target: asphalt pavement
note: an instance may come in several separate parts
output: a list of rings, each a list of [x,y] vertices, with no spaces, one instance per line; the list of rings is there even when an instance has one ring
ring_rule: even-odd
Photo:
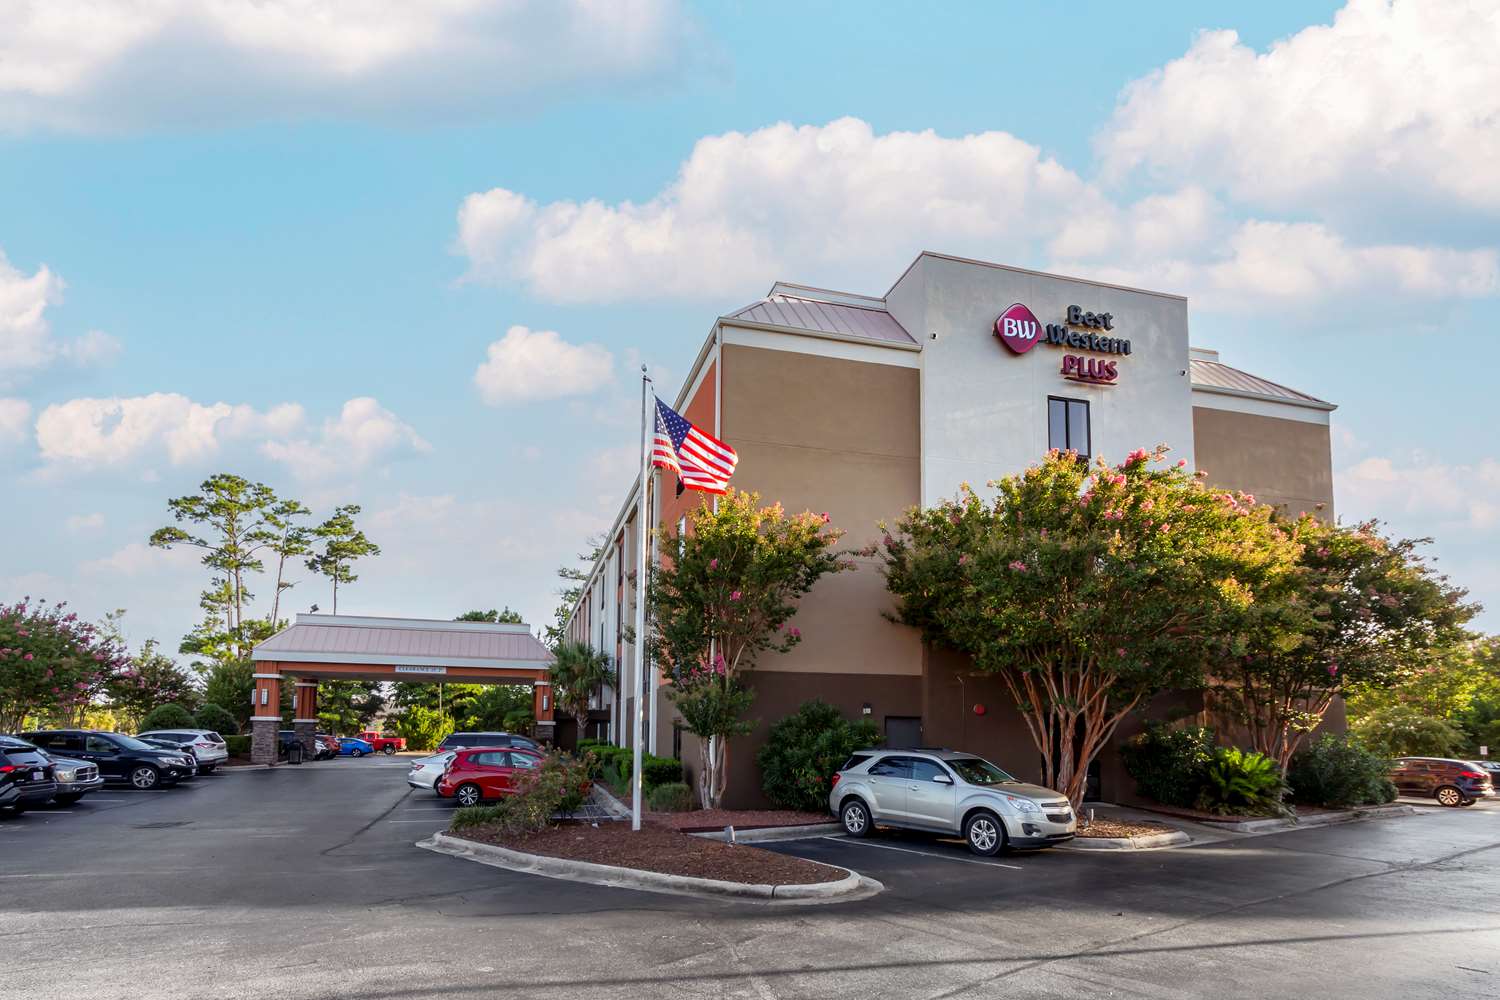
[[[1104,853],[1054,851],[976,859],[955,842],[886,834],[856,843],[837,836],[773,845],[776,850],[854,868],[888,887],[874,899],[816,907],[708,900],[597,887],[511,873],[416,849],[413,842],[446,825],[450,805],[404,784],[404,759],[376,757],[223,773],[154,793],[108,788],[69,810],[44,810],[0,822],[0,998],[407,1000],[446,997],[920,998],[1041,997],[1260,998],[1500,997],[1500,804],[1238,839],[1167,851]]]

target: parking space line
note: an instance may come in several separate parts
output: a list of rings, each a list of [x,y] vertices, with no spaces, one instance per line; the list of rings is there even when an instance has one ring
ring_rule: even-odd
[[[953,862],[973,864],[989,867],[998,867],[1013,870],[1025,870],[1020,866],[980,860],[975,858],[958,857],[900,847],[889,844],[877,843],[835,835],[827,835],[820,839],[861,846],[901,852]]]

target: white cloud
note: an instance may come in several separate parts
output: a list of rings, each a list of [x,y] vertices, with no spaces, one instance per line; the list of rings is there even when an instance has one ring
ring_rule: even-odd
[[[432,447],[410,426],[370,397],[359,397],[345,402],[338,418],[325,420],[317,436],[305,436],[287,440],[270,440],[263,443],[260,450],[269,457],[288,465],[297,476],[310,479],[324,477],[338,472],[363,469],[386,457],[403,453],[426,453]]]
[[[587,394],[607,385],[613,379],[613,357],[608,350],[597,344],[574,345],[564,340],[554,331],[534,331],[518,325],[510,327],[502,339],[492,342],[487,349],[487,360],[476,369],[473,379],[486,403],[499,405]]]
[[[108,361],[118,354],[120,346],[117,340],[100,331],[91,331],[77,340],[60,342],[54,337],[47,315],[48,307],[61,303],[66,283],[45,265],[41,265],[29,276],[16,268],[0,249],[0,387],[19,382],[26,376],[49,365],[60,356],[77,364],[93,364]]]
[[[143,0],[47,0],[8,5],[5,31],[0,34],[0,127],[114,132],[158,126],[211,125],[284,116],[354,115],[424,121],[534,108],[537,103],[588,87],[611,91],[663,79],[693,53],[691,22],[676,0],[431,0],[421,3],[357,0]]]
[[[69,516],[66,520],[66,527],[70,533],[79,533],[97,531],[105,525],[105,518],[102,512],[93,512],[88,514]]]
[[[26,438],[31,410],[30,404],[24,400],[12,398],[0,398],[0,445],[18,443]]]
[[[1500,527],[1500,460],[1488,456],[1472,464],[1447,464],[1419,454],[1402,461],[1380,456],[1366,458],[1339,472],[1335,479],[1338,489],[1336,508],[1342,518],[1374,517],[1420,524],[1422,534],[1433,533],[1439,526],[1448,529],[1442,533],[1451,536],[1461,531],[1487,533]]]
[[[1105,207],[1093,188],[1033,146],[1002,131],[947,138],[930,131],[875,134],[865,121],[846,117],[822,126],[780,123],[749,133],[732,132],[700,139],[671,185],[647,202],[558,201],[541,204],[503,187],[470,195],[458,210],[458,248],[469,258],[471,279],[520,283],[537,296],[559,301],[651,300],[667,297],[715,298],[760,291],[773,276],[825,283],[867,282],[870,275],[895,274],[921,247],[1026,261],[1039,240],[1051,237],[1064,221]]]
[[[82,563],[79,571],[88,576],[138,577],[158,574],[164,571],[187,571],[200,566],[200,553],[190,547],[178,546],[171,549],[156,548],[142,542],[131,542],[106,556]]]
[[[1118,177],[1140,168],[1153,177],[1204,184],[1228,191],[1235,199],[1278,210],[1369,212],[1372,193],[1395,205],[1429,199],[1453,209],[1500,213],[1500,101],[1500,7],[1486,0],[1352,0],[1330,24],[1309,27],[1259,53],[1242,44],[1234,31],[1210,31],[1199,35],[1186,54],[1129,85],[1098,144],[1108,172]]]

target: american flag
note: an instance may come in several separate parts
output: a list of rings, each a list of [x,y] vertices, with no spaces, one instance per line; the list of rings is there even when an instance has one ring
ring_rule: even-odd
[[[672,470],[677,474],[682,487],[717,494],[728,492],[728,481],[737,464],[737,454],[733,448],[702,431],[657,398],[656,403],[656,425],[652,453],[652,466]]]

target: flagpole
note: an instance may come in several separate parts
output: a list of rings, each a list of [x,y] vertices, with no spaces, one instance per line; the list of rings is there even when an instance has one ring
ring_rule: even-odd
[[[647,557],[647,544],[649,537],[647,492],[648,488],[652,437],[651,378],[642,364],[642,409],[641,454],[637,517],[640,534],[637,551],[635,634],[632,690],[633,694],[632,731],[632,832],[641,829],[641,789],[642,767],[641,738],[641,696],[646,643]]]

